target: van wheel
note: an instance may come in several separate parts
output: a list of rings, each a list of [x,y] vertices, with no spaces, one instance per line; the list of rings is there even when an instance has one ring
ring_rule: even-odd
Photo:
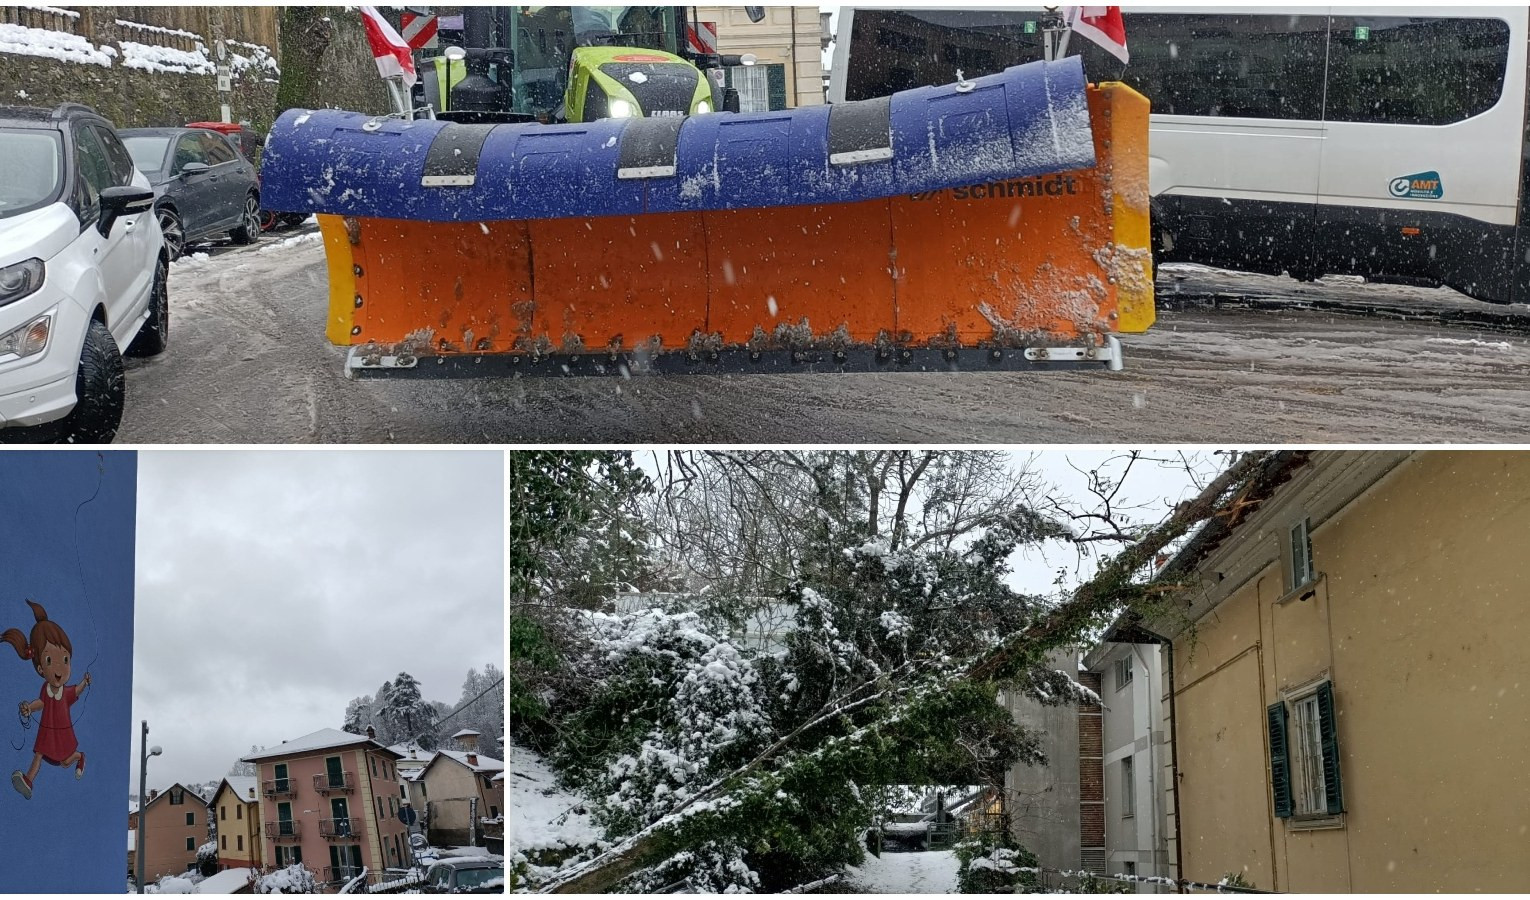
[[[76,380],[76,405],[70,413],[59,422],[58,440],[62,443],[91,444],[111,443],[117,432],[125,404],[125,380],[123,360],[115,341],[105,325],[93,319],[87,329]]]
[[[152,357],[163,353],[168,343],[169,318],[167,277],[169,264],[162,258],[157,262],[148,318],[126,351],[128,357]]]
[[[231,231],[230,235],[235,243],[246,245],[255,243],[258,239],[261,232],[261,212],[258,198],[254,193],[247,195],[241,217],[239,226]]]

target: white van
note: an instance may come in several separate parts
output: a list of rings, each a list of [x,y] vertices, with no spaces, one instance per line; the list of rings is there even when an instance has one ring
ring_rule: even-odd
[[[1125,81],[1151,100],[1151,171],[1156,258],[1311,278],[1330,273],[1445,283],[1476,298],[1498,302],[1530,302],[1530,237],[1525,228],[1530,173],[1526,166],[1526,85],[1530,8],[1443,6],[1433,7],[1194,7],[1123,10],[1131,63],[1126,65],[1077,35],[1067,49],[1082,56],[1090,81]],[[865,99],[923,85],[952,82],[959,68],[968,78],[1043,58],[1041,8],[841,9],[830,87],[830,101]]]

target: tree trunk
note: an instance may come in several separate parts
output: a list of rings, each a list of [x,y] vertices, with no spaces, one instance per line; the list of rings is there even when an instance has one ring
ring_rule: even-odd
[[[333,8],[310,6],[288,5],[280,9],[280,76],[276,99],[277,113],[292,108],[313,109],[325,106],[321,93],[323,56],[334,38],[334,24],[330,16]]]

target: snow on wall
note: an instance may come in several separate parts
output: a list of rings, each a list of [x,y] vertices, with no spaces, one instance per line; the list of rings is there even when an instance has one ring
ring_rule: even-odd
[[[49,58],[63,62],[97,65],[110,68],[111,63],[110,47],[98,48],[84,37],[68,33],[0,22],[0,53]]]
[[[160,34],[184,37],[205,45],[205,40],[198,34],[182,30],[144,24],[116,18],[115,22],[119,27],[140,30]]]
[[[123,40],[119,42],[122,49],[124,67],[153,72],[206,75],[216,74],[216,66],[206,55],[204,46],[199,43],[196,51],[186,51],[175,48]]]
[[[76,11],[64,8],[41,5],[21,5],[20,8],[33,10],[53,15],[63,16],[73,19],[78,19],[80,14]]]

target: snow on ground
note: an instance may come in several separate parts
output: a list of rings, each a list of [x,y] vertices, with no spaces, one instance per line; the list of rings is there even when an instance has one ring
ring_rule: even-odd
[[[587,813],[575,811],[583,807],[584,799],[558,788],[554,773],[538,755],[512,743],[510,753],[509,792],[510,828],[509,848],[511,854],[549,849],[587,847],[601,842],[602,833]]]
[[[868,854],[860,867],[848,867],[844,888],[854,887],[864,893],[910,894],[931,893],[956,893],[959,863],[953,850],[908,852],[884,852],[879,859]]]
[[[290,237],[275,243],[268,243],[260,248],[259,252],[264,253],[292,247],[297,245],[314,241],[322,240],[322,234],[316,231]]]

